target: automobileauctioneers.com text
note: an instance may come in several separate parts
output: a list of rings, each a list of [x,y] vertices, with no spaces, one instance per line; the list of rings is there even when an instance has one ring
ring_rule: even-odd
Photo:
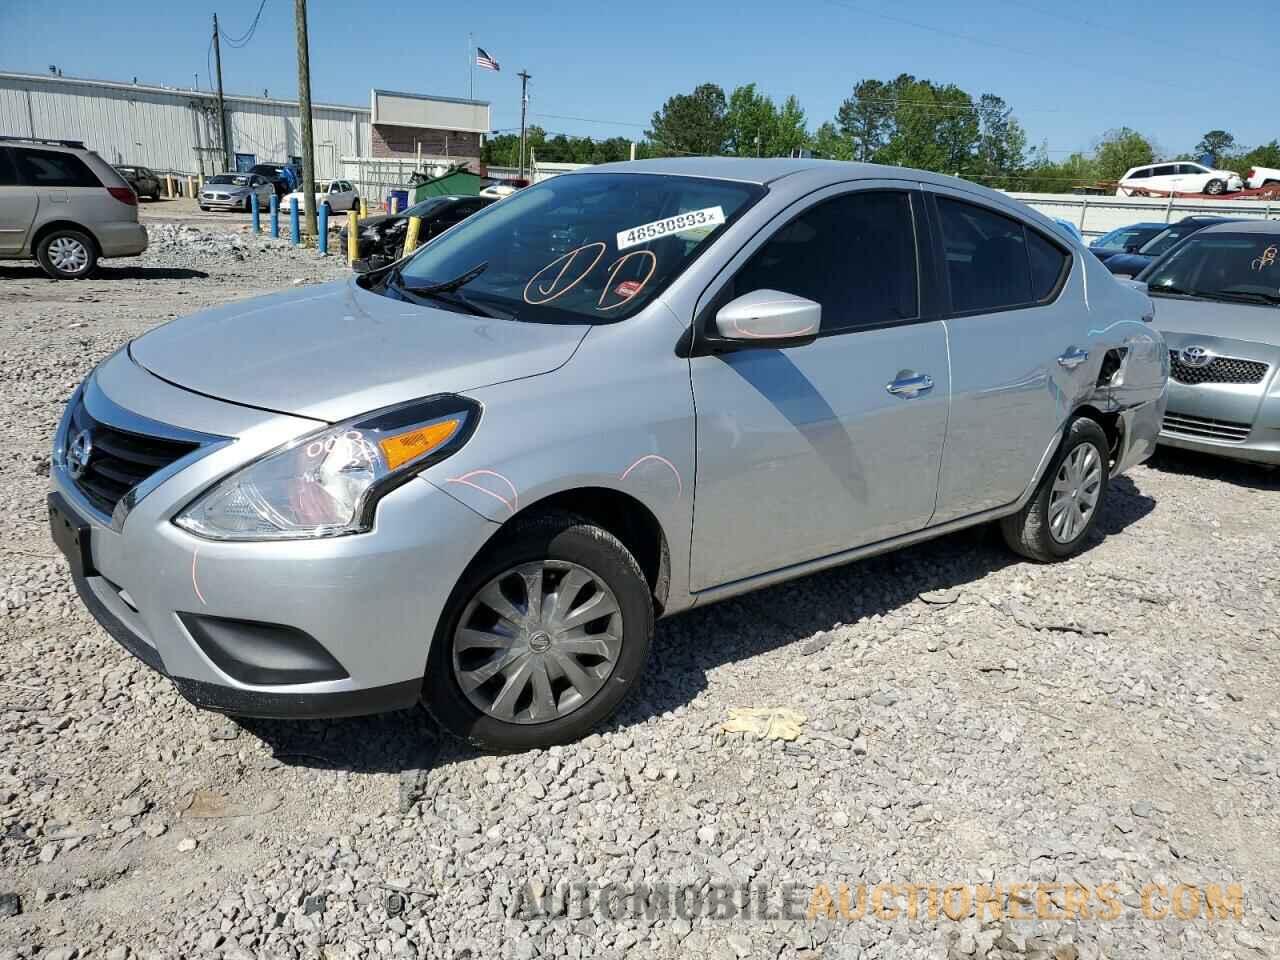
[[[583,881],[553,884],[527,883],[514,892],[516,900],[512,915],[527,918],[552,915],[593,916],[601,919],[695,917],[852,922],[871,919],[887,922],[898,920],[958,921],[975,914],[980,920],[1038,920],[1113,921],[1132,911],[1149,920],[1241,921],[1246,911],[1242,885],[1150,882],[1126,886],[1125,892],[1115,881],[1096,884],[1025,882],[977,884],[906,883],[730,884],[602,884]],[[1135,887],[1138,897],[1136,907],[1126,893]]]

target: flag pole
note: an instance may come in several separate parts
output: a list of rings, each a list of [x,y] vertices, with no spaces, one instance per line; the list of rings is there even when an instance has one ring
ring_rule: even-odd
[[[474,72],[475,60],[473,34],[468,34],[468,60],[469,66],[470,88],[469,98],[474,100]]]

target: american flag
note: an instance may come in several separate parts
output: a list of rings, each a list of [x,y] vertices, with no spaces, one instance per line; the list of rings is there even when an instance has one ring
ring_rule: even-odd
[[[483,48],[476,47],[476,65],[482,68],[500,72],[500,66],[498,62],[487,54]]]

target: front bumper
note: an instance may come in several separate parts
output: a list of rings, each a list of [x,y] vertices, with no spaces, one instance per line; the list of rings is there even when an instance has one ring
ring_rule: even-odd
[[[84,394],[93,418],[109,423],[127,403],[162,411],[185,427],[233,437],[161,481],[126,512],[104,517],[87,504],[65,466],[56,459],[51,471],[53,494],[73,524],[89,531],[75,585],[88,610],[124,648],[172,680],[180,693],[198,706],[234,714],[277,717],[343,716],[405,708],[416,702],[436,624],[463,569],[497,526],[425,480],[412,480],[383,497],[370,533],[316,540],[233,543],[198,539],[172,523],[171,518],[214,480],[293,437],[315,428],[316,422],[243,408],[178,390],[140,369],[123,350],[101,366]],[[263,664],[290,667],[287,644],[255,657],[251,646],[212,642],[199,623],[227,623],[263,627],[307,638],[303,661],[337,664],[333,671],[294,672],[301,682],[283,682]]]
[[[198,206],[214,209],[238,211],[244,211],[249,198],[245,196],[230,197],[221,199],[211,197],[201,194],[198,198]]]

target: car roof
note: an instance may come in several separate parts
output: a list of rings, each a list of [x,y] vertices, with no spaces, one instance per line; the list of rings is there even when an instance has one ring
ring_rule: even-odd
[[[702,157],[683,157],[607,163],[588,167],[572,173],[577,174],[604,172],[613,173],[658,174],[719,179],[765,185],[801,173],[811,173],[816,180],[827,180],[832,184],[856,179],[902,179],[942,185],[963,185],[964,189],[986,191],[980,185],[943,175],[910,168],[858,162],[815,159]]]
[[[1264,219],[1257,220],[1229,220],[1206,227],[1199,233],[1202,235],[1218,233],[1244,233],[1248,234],[1259,233],[1264,234],[1269,233],[1280,235],[1280,221]]]

